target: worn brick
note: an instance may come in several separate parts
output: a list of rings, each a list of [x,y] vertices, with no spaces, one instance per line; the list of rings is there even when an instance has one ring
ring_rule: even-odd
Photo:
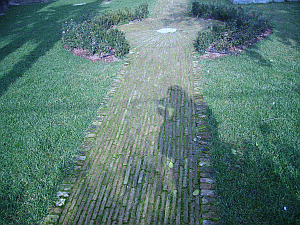
[[[201,216],[199,212],[200,212],[200,204],[201,206],[200,200],[200,196],[195,196],[195,214],[196,224],[199,223]]]
[[[199,170],[201,172],[212,173],[213,171],[212,167],[208,167],[202,166],[204,167],[200,167]]]
[[[82,202],[78,209],[75,211],[74,212],[76,215],[74,219],[74,223],[76,224],[79,219],[82,212],[82,208],[83,209],[85,204],[83,203],[85,202]]]
[[[156,225],[158,222],[158,211],[160,203],[160,196],[161,195],[157,196],[155,208],[153,216],[153,221]]]
[[[218,211],[218,209],[217,205],[202,205],[201,208],[203,212],[207,212],[211,211],[216,212]]]
[[[129,183],[128,182],[130,174],[131,167],[132,166],[128,165],[126,170],[125,177],[123,182],[125,185]]]
[[[184,167],[180,166],[179,180],[178,184],[179,182],[178,191],[178,195],[181,196],[182,187],[183,183],[183,168]]]
[[[95,193],[92,199],[95,200],[98,198],[100,188],[101,188],[102,181],[104,178],[106,172],[104,170],[103,172],[102,170],[101,175],[99,179],[95,179],[98,180],[98,184],[96,189],[95,192]]]
[[[200,182],[203,183],[205,183],[212,184],[216,182],[212,179],[208,178],[200,178]]]
[[[128,202],[126,206],[126,208],[124,220],[126,222],[128,222],[130,211],[133,204],[135,192],[136,191],[135,188],[132,188],[130,192],[130,194]]]
[[[202,213],[202,217],[207,219],[218,218],[219,218],[219,214],[215,212],[209,212],[205,213]]]
[[[102,222],[103,224],[107,224],[107,219],[109,215],[110,210],[108,209],[110,208],[105,208],[103,215]]]
[[[110,209],[109,210],[109,214],[107,220],[107,225],[110,225],[112,222],[113,213],[114,213],[116,205],[116,204],[115,200],[112,204]]]
[[[84,219],[86,214],[88,211],[89,203],[85,203],[85,205],[82,211],[81,215],[79,219],[78,224],[83,224]]]
[[[147,183],[144,183],[142,189],[141,197],[140,198],[141,202],[145,201],[144,200],[147,189]]]
[[[176,206],[177,194],[177,190],[174,190],[173,193],[172,205],[170,219],[170,224],[174,224],[175,222],[175,215],[176,211],[175,213]]]
[[[181,224],[181,198],[178,198],[177,208],[176,219],[176,223],[177,225]]]
[[[141,212],[142,208],[142,203],[140,203],[137,208],[136,215],[136,224],[139,224],[140,222],[140,218],[142,214]]]
[[[121,207],[120,204],[117,204],[115,210],[114,211],[113,220],[117,220],[117,218],[118,218]]]
[[[184,191],[184,200],[183,198],[184,204],[183,218],[183,222],[185,223],[188,223],[189,222],[188,219],[189,213],[188,198],[188,194],[186,188]]]
[[[140,173],[138,180],[138,183],[142,183],[143,176],[144,174],[144,170],[141,170]]]
[[[212,173],[201,172],[200,175],[200,177],[205,178],[211,178],[212,179],[214,177]]]
[[[122,207],[121,208],[119,213],[118,224],[122,224],[123,222],[124,213],[125,209],[126,208]]]
[[[162,165],[161,169],[160,173],[161,171],[160,175],[158,184],[157,184],[158,186],[157,190],[159,190],[160,192],[162,184],[164,178],[163,173],[164,175],[164,168]]]
[[[203,196],[202,199],[202,204],[216,203],[216,199],[212,197],[207,196]]]
[[[200,186],[201,189],[204,189],[208,190],[213,188],[212,184],[205,183],[201,183]]]
[[[51,214],[61,214],[62,213],[62,209],[58,207],[54,207],[56,208],[52,208],[48,210],[48,213]]]
[[[115,185],[111,185],[113,186],[109,196],[106,203],[106,207],[110,207],[115,198],[115,194],[116,186]]]
[[[111,189],[109,188],[111,188],[111,184],[108,184],[106,190],[105,194],[102,200],[102,202],[98,215],[102,215],[104,210],[104,208],[106,204],[106,202],[110,193]]]
[[[208,190],[202,189],[201,192],[201,196],[207,196],[214,197],[215,195],[213,190]]]
[[[143,214],[142,217],[145,218],[146,216],[146,215],[148,208],[149,198],[151,191],[151,184],[149,184],[147,190],[146,196],[144,204]]]
[[[90,218],[91,220],[93,210],[95,205],[95,201],[92,201],[87,212],[87,215],[85,220],[85,224],[90,224]]]
[[[106,189],[106,185],[103,185],[102,187],[99,195],[97,199],[96,197],[95,200],[97,200],[95,207],[95,208],[92,218],[93,220],[96,219],[98,211],[101,205],[101,201],[103,196]]]
[[[123,175],[124,177],[125,168],[123,168],[119,177],[119,180],[116,192],[117,197],[118,196],[121,190],[123,182],[122,181]]]
[[[169,216],[170,204],[171,198],[170,193],[167,197],[165,209],[165,211],[164,224],[167,224],[169,220]]]
[[[163,223],[164,214],[165,212],[164,213],[165,207],[165,200],[166,202],[165,196],[166,194],[167,193],[163,192],[161,197],[160,210],[158,217],[158,223]]]

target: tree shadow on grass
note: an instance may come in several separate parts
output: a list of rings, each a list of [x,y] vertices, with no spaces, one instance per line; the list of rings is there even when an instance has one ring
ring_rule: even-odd
[[[0,50],[0,61],[3,62],[8,57],[22,51],[19,49],[28,47],[28,52],[22,52],[23,56],[17,56],[15,62],[12,58],[13,67],[0,77],[0,97],[20,78],[43,56],[52,49],[55,44],[61,40],[61,31],[62,23],[72,18],[76,19],[81,17],[87,13],[93,13],[86,10],[97,10],[97,7],[92,7],[88,4],[84,6],[75,7],[70,4],[61,6],[58,2],[49,2],[45,3],[20,6],[13,6],[4,16],[0,17],[0,22],[1,44],[5,43]],[[23,146],[17,146],[24,151],[20,155],[29,167],[21,167],[12,169],[8,159],[19,161],[12,156],[19,152],[7,153],[11,146],[7,143],[1,143],[0,150],[5,152],[1,170],[0,219],[0,224],[24,224],[29,223],[33,224],[40,219],[41,215],[45,213],[50,201],[58,183],[47,183],[51,176],[61,178],[67,170],[66,164],[64,168],[52,168],[48,170],[47,166],[52,165],[50,160],[58,157],[52,155],[52,147],[47,145],[48,139],[45,140],[45,136],[49,137],[50,143],[57,143],[56,139],[51,139],[53,134],[50,132],[41,133],[37,130],[26,130],[24,134],[24,140],[27,137],[25,133],[32,133],[32,137],[35,139],[28,148],[37,149],[36,160],[41,162],[41,167],[36,170],[33,166],[35,161],[30,161]],[[64,129],[51,129],[56,131],[57,139],[64,137],[58,135],[67,134],[68,128]],[[62,174],[48,174],[57,170]],[[42,146],[34,146],[35,142],[39,143],[39,139]],[[34,151],[29,151],[27,154],[34,155]],[[34,121],[32,126],[37,126],[38,122]],[[36,192],[40,186],[41,193]],[[43,78],[44,74],[37,74]],[[41,171],[46,174],[37,174]],[[20,108],[15,110],[17,114]],[[44,177],[41,181],[39,176]],[[11,140],[16,136],[13,134]],[[19,141],[15,145],[23,142]],[[43,164],[44,159],[47,163]],[[53,107],[47,110],[53,110]]]
[[[250,46],[246,49],[247,55],[251,59],[258,64],[265,67],[272,67],[272,66],[271,62],[263,57],[259,52],[260,50],[258,46],[257,48],[257,44]]]
[[[217,189],[217,193],[220,201],[221,217],[224,224],[300,224],[300,214],[299,210],[300,204],[300,197],[299,193],[300,185],[299,179],[300,165],[299,160],[300,154],[292,143],[273,140],[276,132],[276,127],[261,123],[262,124],[258,125],[264,140],[265,145],[261,147],[246,140],[241,143],[225,143],[219,138],[218,127],[218,123],[214,117],[212,110],[208,110],[210,128],[212,132],[212,158],[215,170],[215,177],[218,184]]]
[[[31,68],[33,64],[37,62],[39,58],[45,55],[57,42],[61,40],[62,24],[67,20],[72,18],[75,20],[82,17],[88,13],[93,14],[99,7],[91,7],[91,4],[101,4],[99,3],[91,3],[80,6],[72,6],[72,4],[66,5],[50,6],[56,2],[46,2],[48,3],[43,3],[27,5],[17,6],[10,8],[6,15],[0,17],[1,30],[0,31],[2,37],[6,42],[9,36],[13,37],[10,42],[1,48],[0,53],[0,61],[4,60],[7,56],[16,52],[27,44],[36,46],[28,50],[23,50],[28,52],[19,53],[24,55],[19,58],[17,62],[11,61],[14,65],[11,69],[4,74],[0,79],[0,97],[8,90],[9,86],[15,82],[19,78],[23,76],[23,74]],[[100,9],[104,9],[103,4]]]

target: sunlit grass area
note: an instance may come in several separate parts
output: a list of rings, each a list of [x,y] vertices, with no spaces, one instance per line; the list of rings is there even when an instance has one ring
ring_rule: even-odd
[[[66,21],[71,19],[81,21],[89,15],[95,15],[106,10],[114,10],[125,7],[134,7],[146,2],[153,7],[155,1],[133,0],[115,0],[106,5],[101,1],[86,0],[85,5],[77,6],[72,5],[80,2],[76,0],[60,1],[50,1],[46,3],[11,7],[0,19],[0,109],[1,116],[0,121],[0,224],[34,224],[41,219],[54,199],[56,190],[64,177],[71,168],[70,159],[77,151],[84,137],[84,132],[90,125],[114,78],[121,67],[123,61],[111,63],[91,62],[66,52],[63,48],[61,40],[62,24]]]
[[[300,76],[300,34],[299,30],[300,22],[300,3],[278,3],[242,5],[246,10],[252,10],[262,14],[268,18],[273,31],[271,36],[246,50],[242,55],[226,57],[212,60],[199,62],[201,72],[200,76],[201,82],[197,84],[201,86],[209,106],[209,118],[212,134],[212,156],[214,163],[216,181],[221,210],[221,214],[224,224],[300,224],[300,218],[300,134]]]

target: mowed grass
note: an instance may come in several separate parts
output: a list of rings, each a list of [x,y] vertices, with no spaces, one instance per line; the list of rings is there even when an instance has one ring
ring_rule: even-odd
[[[123,62],[105,63],[98,62],[94,63],[73,55],[64,50],[61,40],[62,24],[68,20],[81,21],[89,15],[94,15],[105,10],[114,10],[125,7],[134,7],[146,2],[152,7],[156,1],[132,0],[116,0],[104,5],[101,1],[86,0],[87,5],[77,6],[71,5],[82,2],[75,0],[65,0],[61,1],[50,1],[46,3],[11,7],[5,15],[0,17],[0,139],[0,224],[36,224],[44,216],[49,205],[53,203],[56,191],[63,179],[72,168],[71,159],[76,153],[83,140],[85,131],[91,124],[92,119],[96,116],[97,110],[102,102]]]
[[[300,2],[293,3],[278,3],[242,5],[245,9],[258,12],[269,18],[273,33],[270,37],[247,49],[242,55],[226,57],[212,60],[200,60],[199,65],[201,72],[198,76],[202,81],[195,84],[202,87],[204,96],[209,106],[208,114],[212,133],[212,156],[217,184],[217,193],[219,197],[222,219],[224,224],[300,224],[300,92]]]

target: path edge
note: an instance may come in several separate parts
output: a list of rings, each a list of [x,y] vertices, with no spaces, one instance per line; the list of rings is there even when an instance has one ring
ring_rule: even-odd
[[[196,134],[197,140],[198,148],[200,152],[199,157],[200,184],[200,193],[202,201],[201,208],[201,212],[200,212],[203,225],[218,225],[222,224],[220,216],[220,211],[219,206],[218,197],[215,192],[217,185],[214,178],[214,171],[213,166],[211,160],[211,132],[209,128],[209,121],[207,117],[207,111],[209,107],[204,98],[203,93],[200,87],[195,85],[195,83],[200,81],[199,75],[200,73],[199,60],[202,59],[194,55],[193,64],[194,93],[195,111]]]
[[[85,133],[85,137],[83,138],[83,142],[79,147],[77,153],[71,160],[74,166],[73,170],[60,185],[56,194],[56,199],[51,206],[47,209],[47,213],[39,224],[40,225],[49,225],[58,224],[62,223],[67,215],[68,207],[68,200],[75,190],[79,184],[81,179],[85,179],[84,178],[88,170],[88,163],[85,162],[88,155],[93,147],[97,137],[102,128],[102,124],[107,115],[107,114],[111,100],[115,95],[116,91],[119,89],[124,78],[126,68],[130,63],[130,59],[129,55],[123,60],[123,64],[120,69],[116,74],[110,87],[106,95],[97,110],[97,116],[91,121],[91,125],[86,129]],[[129,54],[133,54],[131,51]]]

